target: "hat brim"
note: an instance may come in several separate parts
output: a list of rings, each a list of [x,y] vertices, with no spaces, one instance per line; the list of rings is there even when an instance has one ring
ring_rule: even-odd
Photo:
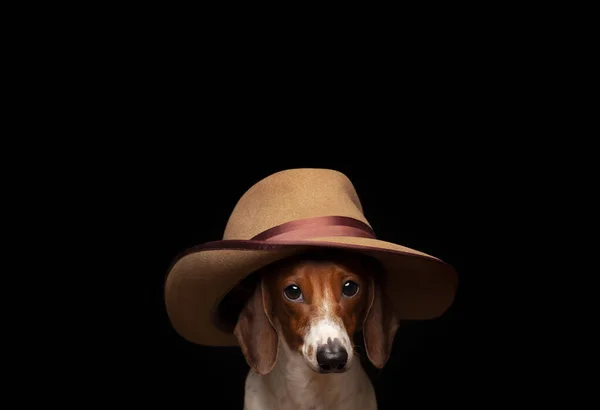
[[[386,273],[386,283],[385,290],[401,320],[428,320],[441,316],[453,303],[458,283],[456,271],[451,265],[435,257],[401,245],[375,239],[337,236],[288,241],[226,240],[207,243],[193,248],[178,256],[169,269],[165,285],[165,300],[167,313],[174,328],[184,339],[197,344],[215,346],[236,346],[237,342],[233,334],[215,325],[215,310],[222,299],[234,286],[256,270],[287,257],[312,250],[326,248],[356,251],[374,257],[380,261]]]

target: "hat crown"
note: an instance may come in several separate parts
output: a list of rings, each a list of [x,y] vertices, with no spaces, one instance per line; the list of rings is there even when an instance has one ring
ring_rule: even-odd
[[[370,226],[364,215],[362,206],[353,184],[346,175],[338,171],[326,169],[303,168],[286,170],[275,173],[259,181],[243,194],[235,206],[229,218],[223,236],[223,240],[248,240],[269,229],[291,221],[324,216],[345,216],[361,221]]]

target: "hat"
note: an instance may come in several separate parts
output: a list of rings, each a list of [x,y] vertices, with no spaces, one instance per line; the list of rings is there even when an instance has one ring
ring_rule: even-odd
[[[453,302],[457,285],[457,274],[453,267],[437,258],[413,249],[376,238],[375,233],[364,215],[362,206],[354,186],[347,176],[335,170],[304,168],[279,171],[261,180],[244,193],[235,206],[228,220],[221,240],[205,243],[192,248],[177,256],[169,268],[165,285],[165,300],[167,313],[174,328],[182,337],[193,343],[214,346],[236,346],[237,341],[233,333],[234,323],[226,323],[220,309],[222,300],[241,282],[259,269],[290,256],[321,249],[334,249],[356,252],[373,257],[379,261],[385,274],[385,291],[400,320],[423,320],[436,318],[443,314]]]

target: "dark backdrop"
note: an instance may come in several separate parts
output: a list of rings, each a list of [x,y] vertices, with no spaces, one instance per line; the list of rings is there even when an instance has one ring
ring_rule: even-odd
[[[337,62],[331,48],[315,55],[266,46],[241,35],[223,46],[208,27],[208,37],[198,36],[195,23],[171,30],[156,19],[137,18],[124,20],[132,35],[114,35],[114,42],[104,43],[114,27],[96,30],[97,42],[66,30],[69,41],[53,43],[45,68],[55,67],[65,77],[31,76],[53,90],[35,98],[21,92],[24,98],[49,109],[46,118],[31,114],[24,123],[40,124],[44,131],[23,137],[26,156],[36,147],[51,164],[32,175],[36,179],[49,178],[45,192],[23,183],[23,190],[35,194],[27,220],[47,204],[59,205],[59,184],[70,180],[68,201],[49,213],[52,229],[35,225],[25,233],[48,235],[26,242],[27,257],[49,262],[32,251],[58,244],[58,268],[47,265],[41,272],[47,278],[62,277],[62,269],[75,268],[76,276],[63,287],[74,301],[50,292],[51,300],[65,305],[65,310],[50,317],[50,331],[39,331],[38,321],[25,323],[37,333],[30,339],[43,347],[59,333],[54,325],[62,318],[74,335],[60,342],[79,365],[69,376],[81,383],[67,386],[59,375],[65,356],[49,348],[42,353],[58,361],[49,378],[36,376],[41,369],[22,366],[29,379],[59,381],[61,398],[91,387],[86,403],[106,398],[110,405],[160,405],[170,408],[241,408],[243,381],[248,369],[239,351],[190,345],[173,331],[164,313],[163,278],[172,259],[187,247],[220,238],[234,203],[253,183],[275,171],[295,167],[328,167],[347,173],[356,186],[368,218],[379,237],[435,255],[456,266],[460,280],[456,301],[450,310],[437,320],[404,326],[398,332],[391,358],[385,369],[372,374],[382,409],[461,405],[479,397],[482,386],[493,388],[480,407],[515,389],[515,378],[522,377],[527,390],[533,380],[523,365],[532,366],[531,354],[548,343],[524,345],[527,338],[513,324],[522,319],[528,329],[547,314],[548,303],[534,303],[537,312],[525,316],[508,290],[522,290],[525,280],[534,276],[535,290],[525,295],[538,297],[549,274],[538,266],[542,255],[561,253],[565,241],[554,232],[557,212],[545,217],[547,208],[565,197],[557,181],[572,182],[562,174],[569,156],[549,154],[544,124],[554,128],[558,117],[538,99],[553,107],[556,89],[547,64],[528,66],[532,44],[518,36],[518,46],[505,46],[475,33],[458,40],[444,32],[423,44],[413,35],[401,46],[407,57],[392,65],[394,54],[369,42],[348,54],[368,57]],[[539,230],[531,229],[535,218],[550,228],[552,246],[534,251]],[[56,49],[75,38],[83,40],[82,47],[66,47],[65,55],[77,62],[64,66]],[[531,202],[545,183],[552,187],[548,203]],[[54,154],[29,138],[37,135],[46,136]],[[493,319],[481,300],[490,299],[500,315]],[[74,219],[77,233],[66,232],[65,221]],[[148,29],[130,28],[132,21],[148,23]],[[547,294],[563,308],[562,294]],[[552,338],[565,321],[552,322]],[[62,234],[76,245],[58,243]],[[553,352],[542,359],[553,366]],[[9,223],[22,223],[7,212]],[[63,172],[56,176],[48,172],[57,167]],[[559,179],[547,172],[560,169]],[[483,279],[487,287],[470,284]],[[10,309],[21,310],[24,299]],[[47,398],[32,389],[27,394]],[[537,164],[543,157],[550,166]],[[517,251],[517,240],[526,246]]]
[[[353,154],[302,155],[293,157],[271,142],[274,151],[251,154],[242,148],[229,152],[220,144],[218,149],[198,142],[197,146],[170,146],[152,158],[140,154],[116,185],[120,193],[112,201],[119,210],[120,221],[112,236],[126,247],[126,266],[122,266],[127,285],[121,288],[127,309],[118,310],[123,327],[116,337],[118,360],[111,377],[113,386],[135,400],[152,403],[167,399],[170,406],[181,407],[241,409],[243,386],[248,367],[239,349],[196,346],[186,341],[171,328],[164,309],[163,285],[168,266],[178,253],[196,244],[221,238],[228,217],[239,197],[254,183],[273,172],[293,167],[320,167],[336,169],[346,174],[355,185],[367,217],[379,238],[398,243],[432,254],[454,265],[459,273],[459,290],[454,304],[442,318],[426,322],[405,324],[398,332],[390,360],[384,369],[377,371],[367,364],[382,409],[412,406],[460,404],[469,393],[466,385],[474,379],[469,366],[475,357],[465,316],[469,277],[469,249],[467,241],[471,241],[473,187],[460,177],[460,170],[448,159],[402,154],[392,160],[367,157],[364,151],[356,150]],[[204,407],[206,401],[216,404]],[[286,143],[300,143],[290,139]]]

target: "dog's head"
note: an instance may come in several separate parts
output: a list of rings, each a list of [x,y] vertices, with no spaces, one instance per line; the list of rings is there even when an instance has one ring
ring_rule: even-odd
[[[344,372],[350,367],[355,355],[353,341],[355,332],[362,331],[368,359],[380,369],[388,359],[398,325],[398,321],[381,287],[379,280],[381,268],[376,262],[358,254],[323,254],[290,258],[268,266],[259,272],[261,278],[252,295],[240,313],[234,333],[249,365],[259,374],[265,374],[271,371],[276,362],[280,338],[284,338],[286,344],[293,353],[302,355],[310,368],[318,373]]]

